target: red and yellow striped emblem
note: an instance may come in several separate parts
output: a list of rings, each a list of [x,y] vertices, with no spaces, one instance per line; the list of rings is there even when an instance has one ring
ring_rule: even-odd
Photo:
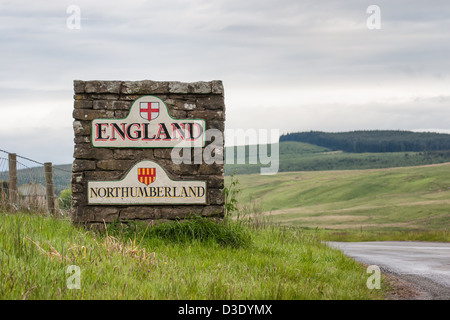
[[[143,183],[146,185],[148,185],[154,182],[156,178],[156,168],[138,168],[138,178],[139,182]]]

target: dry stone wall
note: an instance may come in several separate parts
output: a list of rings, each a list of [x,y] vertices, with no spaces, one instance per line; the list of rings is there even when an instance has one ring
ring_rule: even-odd
[[[181,82],[143,81],[86,81],[74,80],[74,97],[73,124],[75,146],[72,179],[72,219],[75,223],[88,224],[95,224],[114,221],[141,220],[145,221],[182,219],[193,213],[213,217],[223,217],[224,211],[223,185],[224,181],[224,170],[223,163],[206,164],[206,162],[186,164],[175,164],[171,158],[172,148],[168,147],[157,148],[153,147],[95,147],[93,142],[100,133],[94,133],[93,121],[100,119],[124,119],[128,117],[134,102],[143,97],[150,96],[162,99],[171,118],[176,119],[204,119],[205,129],[217,129],[223,133],[225,118],[224,91],[222,81],[185,83]],[[151,161],[163,168],[169,179],[175,181],[204,181],[206,186],[205,203],[199,204],[134,204],[130,203],[112,204],[92,204],[88,200],[95,190],[89,190],[89,183],[101,181],[120,181],[133,174],[132,168],[144,161]],[[104,134],[109,127],[105,124],[99,131]],[[116,187],[111,192],[118,196],[121,190]],[[205,141],[205,145],[201,147],[202,153],[211,141]],[[120,137],[121,130],[110,131]],[[223,152],[223,144],[215,152]],[[192,154],[201,148],[192,148]]]

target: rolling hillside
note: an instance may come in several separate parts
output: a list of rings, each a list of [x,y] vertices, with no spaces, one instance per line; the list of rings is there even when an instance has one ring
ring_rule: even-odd
[[[252,203],[272,218],[275,223],[313,228],[344,229],[389,230],[450,230],[450,164],[428,166],[369,170],[353,170],[280,173],[272,176],[252,175],[242,175],[237,177],[240,183],[241,192],[238,202],[245,207]]]
[[[404,131],[356,131],[336,133],[314,132],[295,133],[281,136],[279,144],[270,146],[268,151],[279,148],[279,172],[368,169],[414,166],[450,162],[450,134],[419,133]],[[227,175],[234,173],[245,174],[260,173],[260,168],[268,165],[262,165],[259,161],[255,164],[250,164],[252,160],[259,160],[249,155],[249,147],[237,157],[238,149],[234,147],[235,159],[226,159],[225,171]]]

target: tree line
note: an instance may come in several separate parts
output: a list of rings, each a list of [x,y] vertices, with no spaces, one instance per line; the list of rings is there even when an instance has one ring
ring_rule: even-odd
[[[450,150],[450,134],[425,132],[397,131],[393,130],[370,130],[366,131],[337,132],[335,133],[316,131],[291,133],[282,135],[279,142],[290,141],[304,142],[335,150],[340,150],[353,153],[369,153],[392,152],[414,152],[435,151]]]

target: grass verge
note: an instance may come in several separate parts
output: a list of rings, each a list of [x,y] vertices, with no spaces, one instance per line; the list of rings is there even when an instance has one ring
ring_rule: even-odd
[[[188,219],[183,221],[177,220],[155,225],[151,227],[147,224],[137,221],[130,221],[126,224],[116,223],[110,224],[107,228],[108,234],[126,239],[137,238],[142,240],[156,238],[163,240],[169,243],[174,243],[181,244],[195,241],[202,242],[210,242],[218,244],[222,246],[228,246],[236,248],[241,247],[248,247],[251,243],[251,234],[248,229],[242,223],[227,223],[222,221],[218,221],[198,216],[193,216]]]
[[[92,232],[73,226],[69,221],[27,214],[0,214],[0,299],[209,299],[262,299],[266,300],[315,299],[382,299],[384,293],[382,281],[382,290],[369,290],[366,285],[368,275],[363,267],[337,250],[327,247],[314,236],[296,228],[278,228],[270,227],[256,230],[235,222],[220,226],[223,236],[211,237],[217,232],[208,220],[199,220],[193,225],[179,223],[152,228],[135,224],[122,229],[112,226],[102,234]],[[66,272],[71,264],[80,268],[80,289],[68,289],[67,285],[73,274]]]

